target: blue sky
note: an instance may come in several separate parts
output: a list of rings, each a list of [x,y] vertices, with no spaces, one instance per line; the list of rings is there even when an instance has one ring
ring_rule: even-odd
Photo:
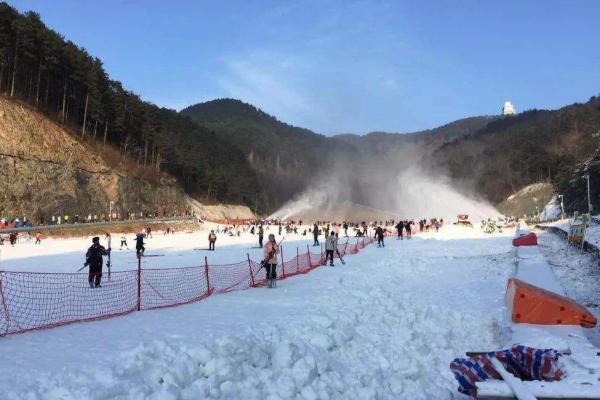
[[[352,132],[361,133],[377,130],[406,132],[430,128],[467,116],[499,113],[503,100],[511,100],[519,111],[532,108],[555,108],[600,94],[600,0],[561,1],[550,0],[532,1],[385,1],[363,0],[276,1],[108,0],[20,0],[8,2],[22,11],[31,10],[39,12],[46,24],[102,59],[109,74],[145,99],[162,106],[179,109],[191,104],[216,98],[233,97],[253,104],[283,121],[327,134]]]

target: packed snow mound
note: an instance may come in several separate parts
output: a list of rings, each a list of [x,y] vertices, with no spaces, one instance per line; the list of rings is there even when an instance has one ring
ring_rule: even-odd
[[[547,204],[539,215],[539,221],[544,222],[553,221],[559,219],[561,214],[561,208],[557,196],[553,196],[551,200]]]
[[[208,344],[190,348],[178,343],[159,341],[142,345],[124,355],[112,370],[79,373],[69,378],[71,385],[58,377],[46,382],[45,392],[55,396],[48,399],[97,399],[114,398],[167,400],[226,399],[395,399],[399,398],[422,399],[449,399],[454,380],[447,370],[448,361],[454,356],[456,346],[468,348],[474,338],[464,334],[465,330],[482,332],[479,342],[491,345],[493,338],[491,327],[482,329],[481,321],[461,313],[430,305],[414,313],[412,305],[418,304],[419,298],[407,295],[399,296],[395,291],[381,290],[375,302],[366,294],[357,298],[362,307],[349,306],[336,312],[312,316],[305,324],[288,327],[279,326],[238,336],[224,337]],[[9,399],[23,398],[13,393]]]

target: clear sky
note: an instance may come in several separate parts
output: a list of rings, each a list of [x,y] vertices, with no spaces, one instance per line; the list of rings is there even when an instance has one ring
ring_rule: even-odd
[[[251,0],[221,1],[181,0],[162,1],[156,0],[11,0],[10,4],[22,10],[38,11],[45,23],[102,60],[109,74],[146,100],[175,109],[214,98],[233,97],[253,104],[283,121],[327,134],[379,130],[405,132],[431,128],[462,117],[498,113],[504,100],[511,100],[519,111],[532,108],[554,108],[600,94],[600,0],[505,0],[431,1]]]

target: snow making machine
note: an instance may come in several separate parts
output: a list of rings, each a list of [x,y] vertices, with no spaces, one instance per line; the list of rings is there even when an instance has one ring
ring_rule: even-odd
[[[472,228],[473,227],[472,223],[467,219],[469,218],[468,214],[461,214],[457,215],[457,222],[454,223],[454,225],[463,226]]]

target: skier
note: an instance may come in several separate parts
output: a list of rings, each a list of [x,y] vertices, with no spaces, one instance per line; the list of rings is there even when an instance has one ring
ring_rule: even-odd
[[[398,232],[398,236],[397,239],[403,240],[403,236],[404,224],[402,220],[400,220],[396,226],[397,232]]]
[[[407,239],[411,239],[412,235],[412,231],[411,226],[413,223],[412,221],[405,221],[405,227],[407,238]]]
[[[313,226],[313,233],[314,241],[313,246],[318,246],[320,245],[318,239],[319,233],[319,229],[316,223]]]
[[[9,242],[13,248],[17,241],[17,234],[15,232],[11,232],[9,235]]]
[[[148,238],[152,238],[152,229],[151,227],[147,227],[146,231],[146,235]]]
[[[281,220],[278,225],[278,233],[280,237],[282,234],[282,225]]]
[[[384,231],[382,227],[378,225],[375,231],[375,235],[377,239],[378,248],[379,247],[385,247],[384,242]]]
[[[345,222],[343,224],[344,234],[345,232],[345,237],[348,237],[348,224],[349,223]]]
[[[214,251],[215,249],[215,243],[217,239],[217,237],[213,229],[210,233],[208,236],[209,246],[209,251]]]
[[[276,287],[276,283],[277,255],[279,252],[279,245],[276,243],[274,234],[269,234],[268,241],[264,247],[264,255],[263,259],[262,264],[265,268],[266,272],[266,276],[268,283],[269,288]]]
[[[38,245],[36,244],[41,244],[41,232],[37,232],[35,238],[36,236],[36,239],[35,244]]]
[[[334,255],[337,250],[337,245],[338,239],[334,231],[331,231],[329,235],[326,239],[325,250],[326,248],[326,254],[325,263],[326,265],[329,258],[330,262],[330,266],[334,266],[333,261]]]
[[[144,234],[142,233],[138,233],[136,236],[136,253],[138,258],[143,256],[145,250],[144,243],[143,238],[144,240]]]
[[[89,266],[89,270],[88,281],[90,288],[97,288],[101,286],[102,268],[103,261],[102,256],[109,255],[110,249],[107,251],[104,247],[100,245],[99,241],[99,237],[95,236],[92,240],[93,244],[88,248],[86,255],[86,261],[84,266]]]
[[[119,251],[120,249],[121,251],[124,245],[127,249],[128,251],[128,246],[125,235],[122,235],[120,240],[121,240]]]
[[[262,224],[259,227],[258,233],[259,237],[259,247],[262,248],[263,248],[263,244],[264,230]]]

